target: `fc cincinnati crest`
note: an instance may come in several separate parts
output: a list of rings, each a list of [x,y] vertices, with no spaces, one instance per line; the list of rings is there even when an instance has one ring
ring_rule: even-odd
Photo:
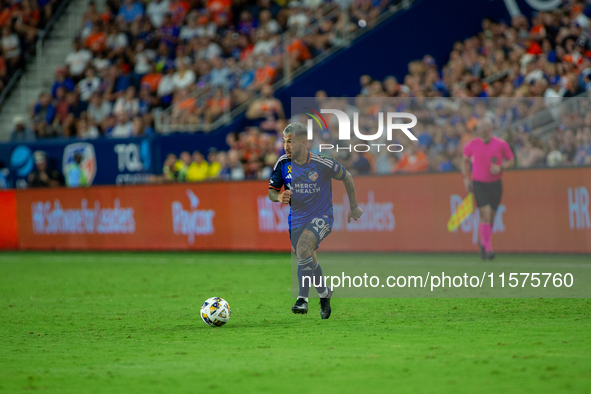
[[[309,174],[309,178],[313,181],[316,181],[318,177],[318,173],[314,171]]]

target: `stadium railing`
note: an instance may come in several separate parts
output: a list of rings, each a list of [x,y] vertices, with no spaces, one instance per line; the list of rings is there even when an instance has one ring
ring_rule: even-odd
[[[301,28],[292,28],[283,33],[280,37],[280,45],[282,49],[282,74],[280,79],[272,85],[274,91],[291,84],[294,79],[336,52],[349,46],[352,41],[381,23],[399,11],[409,8],[415,0],[404,0],[392,5],[375,19],[363,27],[351,32],[347,31],[348,24],[344,25],[342,39],[326,50],[304,63],[296,69],[291,69],[287,47],[291,38],[301,36]],[[156,129],[161,133],[167,134],[172,132],[185,131],[191,132],[202,131],[208,132],[228,123],[236,116],[247,110],[248,106],[260,95],[256,94],[236,108],[226,110],[225,114],[210,123],[185,124],[175,123],[173,116],[174,104],[167,109],[154,112]],[[189,97],[196,99],[197,106],[201,107],[207,105],[207,101],[215,94],[216,89],[210,86],[206,86],[193,92]],[[317,28],[322,22],[336,17],[343,12],[348,21],[350,20],[346,9],[337,8],[330,11],[312,25],[305,27],[308,31]],[[246,59],[237,63],[231,71],[235,73],[246,67]],[[231,98],[229,89],[224,89],[223,94],[225,99]]]
[[[583,99],[589,97],[587,92],[571,98],[563,98],[553,106],[547,107],[523,119],[518,120],[503,128],[497,131],[497,135],[508,129],[512,129],[517,130],[521,128],[526,128],[531,131],[533,135],[540,137],[546,136],[553,131],[561,124],[561,116],[565,111],[574,112],[579,112],[584,108],[582,103],[589,103],[589,100]]]
[[[55,25],[57,21],[69,4],[71,0],[64,0],[60,5],[50,20],[47,24],[44,30],[40,32],[36,44],[36,55],[37,73],[37,77],[38,81],[42,82],[42,74],[41,70],[43,69],[44,61],[44,57],[43,46],[46,40],[49,39],[50,33]],[[68,35],[72,36],[72,31],[75,27],[72,24],[71,18],[68,18],[68,26],[70,34]]]
[[[57,8],[46,25],[43,30],[39,31],[36,44],[35,45],[35,60],[37,67],[37,79],[40,83],[42,80],[41,75],[41,71],[44,64],[43,51],[43,45],[46,40],[50,38],[50,34],[57,22],[57,21],[61,16],[70,3],[70,0],[63,0]],[[24,69],[18,69],[12,76],[4,89],[0,95],[0,111],[16,84],[24,73]],[[21,102],[21,107],[26,109],[28,103]],[[21,93],[21,101],[25,100]],[[21,91],[24,91],[24,87]]]

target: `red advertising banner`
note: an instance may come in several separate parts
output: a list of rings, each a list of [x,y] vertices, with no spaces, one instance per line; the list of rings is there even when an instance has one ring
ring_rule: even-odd
[[[359,223],[346,224],[348,202],[343,186],[335,183],[333,198],[335,205],[333,233],[321,246],[334,250],[401,251],[477,251],[479,218],[478,209],[453,232],[447,231],[447,221],[467,194],[459,173],[398,176],[355,178],[358,200],[365,212]],[[589,192],[591,188],[591,168],[575,168],[571,169],[548,169],[511,171],[505,174],[503,180],[503,196],[493,223],[493,246],[496,251],[513,252],[591,253],[591,223],[589,211]]]
[[[253,250],[290,251],[287,218],[289,207],[267,200],[267,181],[247,181],[144,186],[96,186],[91,188],[28,190],[16,191],[18,227],[19,232],[18,245],[21,249],[124,250]],[[350,251],[476,251],[478,239],[478,218],[477,211],[454,232],[447,232],[447,221],[465,196],[460,174],[453,173],[397,176],[355,177],[358,199],[365,213],[358,222],[346,223],[348,204],[342,182],[333,181],[334,222],[332,232],[322,244],[321,250]],[[591,187],[591,168],[518,170],[505,173],[503,181],[503,198],[493,224],[493,247],[500,252],[556,252],[591,253],[591,222],[589,216],[589,191]]]
[[[156,250],[289,250],[289,240],[285,233],[269,231],[258,231],[259,213],[257,207],[257,197],[266,195],[266,182],[241,182],[237,183],[211,183],[144,186],[96,186],[91,188],[36,190],[17,191],[18,207],[18,221],[22,227],[19,236],[19,246],[23,249]]]
[[[0,250],[5,249],[16,249],[18,246],[18,237],[16,212],[16,203],[15,192],[11,190],[7,191],[0,191]]]

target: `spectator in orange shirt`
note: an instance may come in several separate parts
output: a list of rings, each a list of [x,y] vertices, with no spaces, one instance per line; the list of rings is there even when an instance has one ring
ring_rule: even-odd
[[[256,70],[255,75],[255,82],[257,86],[259,86],[273,83],[276,77],[277,73],[273,62],[269,61],[264,65]]]
[[[98,21],[93,26],[91,33],[88,37],[85,42],[86,47],[95,53],[102,52],[105,47],[107,37],[106,33],[102,29],[102,27]]]
[[[230,97],[228,96],[224,97],[223,91],[221,88],[217,88],[214,96],[208,100],[207,109],[205,113],[205,123],[211,123],[214,121],[226,111],[230,111]]]
[[[11,6],[10,7],[8,1],[4,2],[5,1],[0,1],[0,6],[2,6],[2,10],[0,12],[0,26],[10,25],[13,11],[16,7],[16,3]]]
[[[406,172],[410,173],[413,172],[418,172],[427,171],[429,167],[429,162],[426,154],[418,149],[418,145],[414,142],[413,142],[408,145],[407,149],[407,153],[395,164],[392,170],[393,173]]]
[[[188,89],[182,88],[176,91],[172,106],[172,124],[194,124],[199,122],[199,109],[195,97],[189,95]]]
[[[218,23],[219,16],[224,13],[228,15],[228,19],[232,19],[231,15],[232,0],[208,0],[206,8],[211,12],[212,18],[214,22]]]
[[[154,67],[152,64],[151,69],[151,71],[147,74],[142,77],[140,81],[140,86],[143,87],[147,87],[150,91],[151,93],[155,93],[157,90],[160,82],[162,78],[162,74],[154,71]]]
[[[309,50],[305,44],[301,39],[294,37],[288,45],[287,49],[290,56],[290,63],[293,70],[298,67],[304,62],[311,59],[312,57]]]

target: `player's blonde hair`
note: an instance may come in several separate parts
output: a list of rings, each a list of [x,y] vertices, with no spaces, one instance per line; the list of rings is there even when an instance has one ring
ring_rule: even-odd
[[[293,137],[307,137],[307,128],[303,123],[299,122],[295,122],[290,124],[283,130],[283,134],[286,135],[291,135],[293,139]]]

